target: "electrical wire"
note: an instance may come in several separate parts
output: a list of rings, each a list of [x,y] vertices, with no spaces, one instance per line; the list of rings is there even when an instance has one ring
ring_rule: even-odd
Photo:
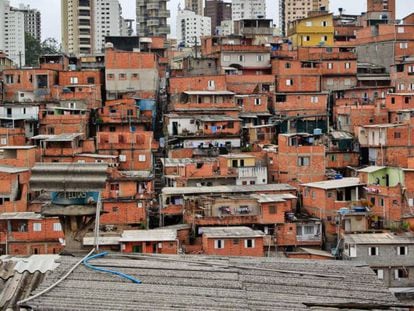
[[[84,262],[84,260],[88,258],[95,250],[95,248],[93,248],[88,254],[79,261],[63,276],[56,282],[51,285],[45,289],[35,295],[17,302],[17,305],[21,305],[34,299],[37,298],[53,289],[54,288],[67,278],[78,266]]]
[[[93,270],[101,272],[113,274],[129,280],[137,284],[141,284],[142,282],[132,276],[125,274],[121,272],[97,267],[89,263],[89,261],[94,259],[99,258],[106,256],[109,252],[104,252],[90,256],[92,254],[88,254],[88,257],[84,258],[82,262],[87,267]]]

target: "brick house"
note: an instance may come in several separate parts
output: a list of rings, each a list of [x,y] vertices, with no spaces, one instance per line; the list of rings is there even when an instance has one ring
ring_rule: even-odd
[[[256,256],[260,257],[264,256],[264,251],[263,242],[264,234],[263,232],[246,227],[202,227],[202,244],[203,254],[209,255],[232,256]]]
[[[120,239],[121,247],[121,251],[125,253],[147,253],[170,254],[178,254],[180,246],[178,240],[177,234],[177,230],[171,229],[158,229],[156,230],[125,230],[122,234]]]

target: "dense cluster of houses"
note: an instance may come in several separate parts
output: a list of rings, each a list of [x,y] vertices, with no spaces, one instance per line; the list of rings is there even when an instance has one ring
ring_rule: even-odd
[[[414,14],[407,16],[400,23],[366,14],[359,16],[313,12],[307,18],[293,22],[286,38],[274,37],[271,20],[246,21],[237,35],[202,37],[201,46],[190,49],[173,49],[168,40],[161,37],[148,38],[137,47],[123,50],[108,42],[104,54],[76,57],[63,54],[41,56],[39,68],[15,68],[5,54],[0,54],[0,251],[12,255],[59,253],[65,245],[63,219],[42,215],[42,207],[51,200],[50,194],[30,188],[31,169],[38,163],[104,163],[108,165],[106,186],[100,194],[102,205],[100,246],[114,251],[173,254],[177,253],[242,256],[285,256],[299,258],[366,260],[390,287],[405,287],[414,285],[414,263],[408,260],[414,241],[414,161]],[[89,231],[81,240],[86,249],[94,244],[93,233]]]

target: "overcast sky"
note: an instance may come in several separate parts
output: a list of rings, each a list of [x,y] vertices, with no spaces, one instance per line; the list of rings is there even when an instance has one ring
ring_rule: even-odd
[[[20,3],[29,4],[32,8],[36,8],[40,10],[42,15],[42,35],[43,39],[50,37],[56,38],[59,42],[61,40],[60,23],[60,4],[61,0],[11,0],[11,5],[16,7]],[[358,14],[364,11],[366,6],[366,0],[331,0],[330,10],[337,14],[339,6],[345,9],[344,13],[351,14]],[[410,0],[397,0],[397,17],[401,18],[414,11],[414,1]],[[131,18],[135,19],[135,0],[120,0],[123,10],[123,16],[127,18]],[[267,4],[267,11],[268,17],[274,19],[277,25],[278,23],[278,0],[266,0]],[[175,18],[178,5],[181,1],[183,7],[184,0],[170,0],[169,5],[171,12],[172,19],[170,23],[172,30],[174,36],[175,33]]]

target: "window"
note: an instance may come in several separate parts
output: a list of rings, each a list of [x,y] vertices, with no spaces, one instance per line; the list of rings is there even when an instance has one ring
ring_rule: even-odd
[[[377,276],[379,280],[383,280],[384,278],[384,270],[382,269],[373,269],[373,270]]]
[[[255,98],[255,105],[261,105],[261,99],[259,98]]]
[[[303,41],[305,42],[310,41],[310,36],[303,36]]]
[[[119,184],[117,183],[112,183],[114,184],[110,184],[110,190],[113,191],[119,191]]]
[[[378,247],[369,247],[368,250],[368,255],[371,256],[377,256],[379,255],[379,251]]]
[[[310,158],[308,157],[298,157],[298,166],[309,166],[310,162]]]
[[[326,81],[327,85],[331,85],[330,86],[334,84],[334,80],[332,79],[327,79],[327,83]]]
[[[292,86],[293,84],[293,80],[291,79],[287,79],[286,82],[287,87],[288,86]]]
[[[145,162],[146,160],[146,155],[139,155],[138,159],[140,163],[141,162]]]
[[[401,133],[399,132],[395,132],[394,135],[394,139],[400,139],[401,137]]]
[[[6,84],[13,84],[14,82],[14,76],[12,75],[5,75]]]
[[[287,98],[287,96],[285,95],[276,95],[276,102],[286,102]]]
[[[328,36],[322,36],[321,38],[321,42],[325,42],[328,41]]]
[[[327,27],[328,23],[327,21],[322,21],[321,24],[322,27]]]
[[[114,80],[114,76],[115,78],[114,74],[107,74],[107,79],[110,80]]]
[[[253,239],[246,239],[245,242],[245,248],[254,248],[255,246],[255,240]]]
[[[328,69],[333,69],[333,63],[328,63],[327,66]]]
[[[134,73],[131,75],[131,79],[134,80],[139,80],[139,74],[138,73]]]
[[[215,240],[214,243],[214,248],[217,249],[224,249],[224,240]]]
[[[239,54],[238,59],[240,62],[244,62],[244,58],[245,60],[244,55],[240,55]]]
[[[309,235],[315,234],[314,233],[314,226],[309,225],[305,225],[304,228],[304,234]]]
[[[208,83],[208,88],[213,89],[215,88],[215,81],[213,80],[209,80]]]
[[[56,223],[54,223],[53,226],[53,231],[57,232],[62,231],[62,227],[60,222]]]
[[[233,239],[233,245],[238,245],[239,243],[239,239]]]
[[[404,27],[398,27],[397,29],[398,33],[404,33],[405,30]]]
[[[408,42],[403,42],[401,43],[400,44],[400,49],[408,49]]]
[[[285,67],[286,69],[290,69],[291,68],[291,64],[289,63],[285,63]]]
[[[395,269],[395,279],[398,280],[404,278],[408,278],[409,276],[408,270],[405,268],[398,268],[400,269]]]
[[[87,84],[95,84],[95,78],[93,77],[88,77],[87,80]]]
[[[264,61],[264,56],[262,55],[257,55],[257,61],[260,62]]]
[[[78,84],[78,77],[70,77],[70,83],[73,84]]]
[[[347,62],[345,64],[345,69],[350,69],[351,67],[351,63]]]
[[[398,246],[397,249],[397,255],[401,256],[405,256],[408,255],[408,247],[406,246]]]
[[[269,207],[269,214],[276,214],[276,206],[272,205],[270,206]]]
[[[127,76],[125,73],[120,73],[119,76],[119,80],[126,80]]]
[[[42,224],[40,223],[33,223],[33,231],[38,232],[42,231]]]
[[[228,55],[224,55],[223,57],[223,61],[228,62],[230,61],[230,56]]]
[[[311,99],[311,103],[318,103],[318,96],[312,96]]]
[[[350,86],[351,84],[351,79],[345,79],[344,82],[345,87],[346,86]]]

